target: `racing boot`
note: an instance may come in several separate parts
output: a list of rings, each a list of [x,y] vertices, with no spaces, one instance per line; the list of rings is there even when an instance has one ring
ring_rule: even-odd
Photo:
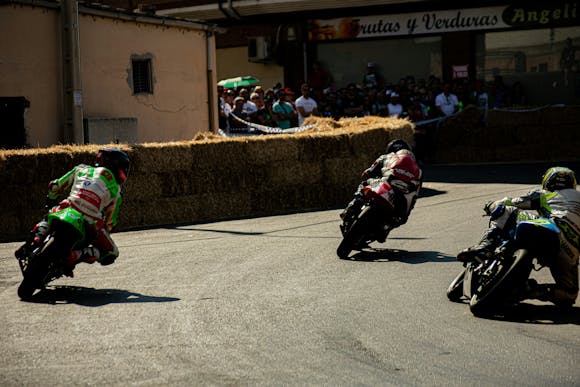
[[[495,249],[498,245],[501,239],[501,230],[496,227],[490,227],[484,234],[479,243],[461,251],[457,256],[457,260],[464,263],[479,260],[490,259]]]
[[[95,247],[89,246],[91,247],[86,247],[80,250],[73,250],[70,255],[66,260],[65,264],[63,268],[63,273],[67,276],[74,277],[73,271],[77,263],[84,262],[91,264],[97,261],[100,255],[99,250]]]
[[[561,289],[557,288],[555,284],[540,284],[534,279],[528,279],[521,299],[533,299],[543,301],[550,302],[558,306],[558,307],[566,309],[572,307],[575,301],[576,296],[575,292],[571,293]]]
[[[394,227],[388,225],[384,225],[382,229],[382,230],[377,233],[377,242],[382,243],[384,243],[386,240],[390,232]]]

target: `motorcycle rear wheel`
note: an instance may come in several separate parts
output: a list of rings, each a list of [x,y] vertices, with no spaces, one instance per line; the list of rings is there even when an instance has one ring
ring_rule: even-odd
[[[498,272],[493,275],[487,282],[481,284],[475,292],[470,300],[470,310],[474,316],[485,316],[493,313],[497,308],[515,300],[511,299],[510,295],[528,278],[532,267],[532,256],[524,249],[518,249],[512,255],[511,265],[508,261],[505,265],[498,268]]]

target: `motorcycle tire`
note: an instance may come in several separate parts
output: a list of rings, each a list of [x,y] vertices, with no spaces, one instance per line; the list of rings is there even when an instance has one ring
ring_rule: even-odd
[[[453,302],[460,302],[464,295],[463,292],[463,285],[465,274],[465,270],[462,270],[454,279],[450,284],[448,288],[446,293],[449,300]]]
[[[48,273],[52,253],[54,250],[55,240],[53,236],[51,236],[42,248],[40,252],[32,257],[31,258],[26,269],[23,274],[23,279],[18,288],[17,293],[21,300],[26,300],[31,299],[36,289],[41,289],[44,285],[44,279]]]
[[[492,314],[498,308],[516,300],[510,300],[510,295],[523,283],[527,280],[532,268],[532,257],[526,249],[518,249],[512,255],[512,260],[498,269],[498,272],[489,279],[486,283],[482,283],[474,293],[470,300],[470,310],[474,316],[480,317]]]
[[[358,218],[353,223],[349,230],[344,234],[343,239],[337,249],[337,256],[342,259],[347,259],[352,250],[354,250],[362,244],[367,242],[365,236],[369,235],[369,231],[374,222],[374,216],[371,210],[372,207],[366,207],[361,213]]]

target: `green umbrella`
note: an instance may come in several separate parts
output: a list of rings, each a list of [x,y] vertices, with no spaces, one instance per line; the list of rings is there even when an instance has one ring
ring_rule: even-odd
[[[225,88],[233,88],[250,86],[259,84],[260,80],[252,76],[242,76],[233,78],[225,79],[218,82],[218,85],[222,86]]]

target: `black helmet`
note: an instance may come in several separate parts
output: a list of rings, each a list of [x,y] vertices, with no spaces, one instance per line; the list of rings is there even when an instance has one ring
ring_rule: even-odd
[[[562,189],[571,188],[575,189],[577,184],[574,172],[570,169],[565,167],[552,167],[546,171],[542,179],[542,188],[548,191],[553,191]]]
[[[125,182],[129,174],[130,166],[130,161],[128,155],[122,150],[115,148],[105,148],[99,150],[96,160],[96,166],[109,169],[114,175],[119,185]]]
[[[386,154],[388,154],[394,152],[398,152],[398,151],[403,149],[407,150],[412,151],[410,144],[404,140],[400,139],[395,139],[390,142],[387,147]]]

